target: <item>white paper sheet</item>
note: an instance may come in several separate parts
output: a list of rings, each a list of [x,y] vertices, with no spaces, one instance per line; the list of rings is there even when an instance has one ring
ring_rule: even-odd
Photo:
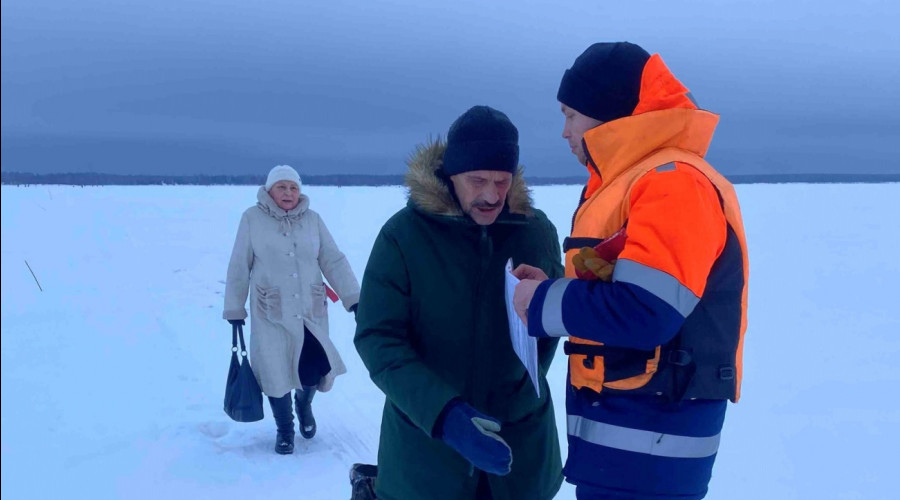
[[[516,313],[513,302],[514,291],[520,280],[512,274],[512,261],[510,258],[506,266],[506,305],[511,341],[514,351],[522,362],[529,374],[535,388],[538,398],[540,398],[539,372],[537,346],[537,339],[528,335],[527,328]]]

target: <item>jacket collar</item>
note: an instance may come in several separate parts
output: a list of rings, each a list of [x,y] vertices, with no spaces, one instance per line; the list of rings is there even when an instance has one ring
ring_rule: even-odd
[[[589,170],[592,177],[599,175],[603,184],[607,184],[644,158],[661,149],[671,147],[681,149],[703,157],[709,148],[719,116],[704,110],[677,108],[648,112],[607,122],[586,132],[583,139],[583,146],[588,156]]]

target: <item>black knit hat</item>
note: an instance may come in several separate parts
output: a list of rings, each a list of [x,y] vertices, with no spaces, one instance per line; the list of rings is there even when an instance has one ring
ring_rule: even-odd
[[[639,46],[628,42],[616,43],[597,43],[592,45],[577,58],[570,69],[565,72],[560,85],[557,96],[558,101],[589,117],[605,122],[631,115],[639,101],[642,73],[645,66],[651,55]]]
[[[447,137],[447,146],[443,156],[443,171],[447,177],[464,172],[479,170],[491,170],[515,173],[518,165],[518,130],[504,113],[487,106],[474,106],[454,121],[449,130]]]

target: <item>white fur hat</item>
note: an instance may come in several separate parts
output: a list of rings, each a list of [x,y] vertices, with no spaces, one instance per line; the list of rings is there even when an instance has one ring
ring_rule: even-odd
[[[297,171],[289,165],[278,165],[269,172],[265,185],[266,192],[267,191],[271,190],[272,186],[276,183],[283,180],[291,181],[297,184],[298,188],[302,187],[301,180]]]

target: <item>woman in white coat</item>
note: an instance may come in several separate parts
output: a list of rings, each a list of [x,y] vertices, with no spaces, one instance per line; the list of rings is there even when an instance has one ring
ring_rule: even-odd
[[[243,212],[228,268],[223,317],[231,323],[243,324],[247,314],[245,306],[249,294],[251,325],[250,354],[253,371],[264,393],[268,396],[277,428],[275,451],[281,454],[291,454],[294,448],[294,433],[291,390],[295,390],[294,397],[301,433],[307,440],[316,433],[316,424],[310,406],[316,390],[326,392],[332,387],[335,377],[347,371],[329,336],[326,292],[323,275],[336,291],[345,309],[354,313],[359,297],[359,284],[345,256],[338,248],[320,216],[309,208],[309,197],[301,193],[301,183],[298,173],[291,166],[281,165],[270,170],[265,186],[258,189],[257,204]]]

